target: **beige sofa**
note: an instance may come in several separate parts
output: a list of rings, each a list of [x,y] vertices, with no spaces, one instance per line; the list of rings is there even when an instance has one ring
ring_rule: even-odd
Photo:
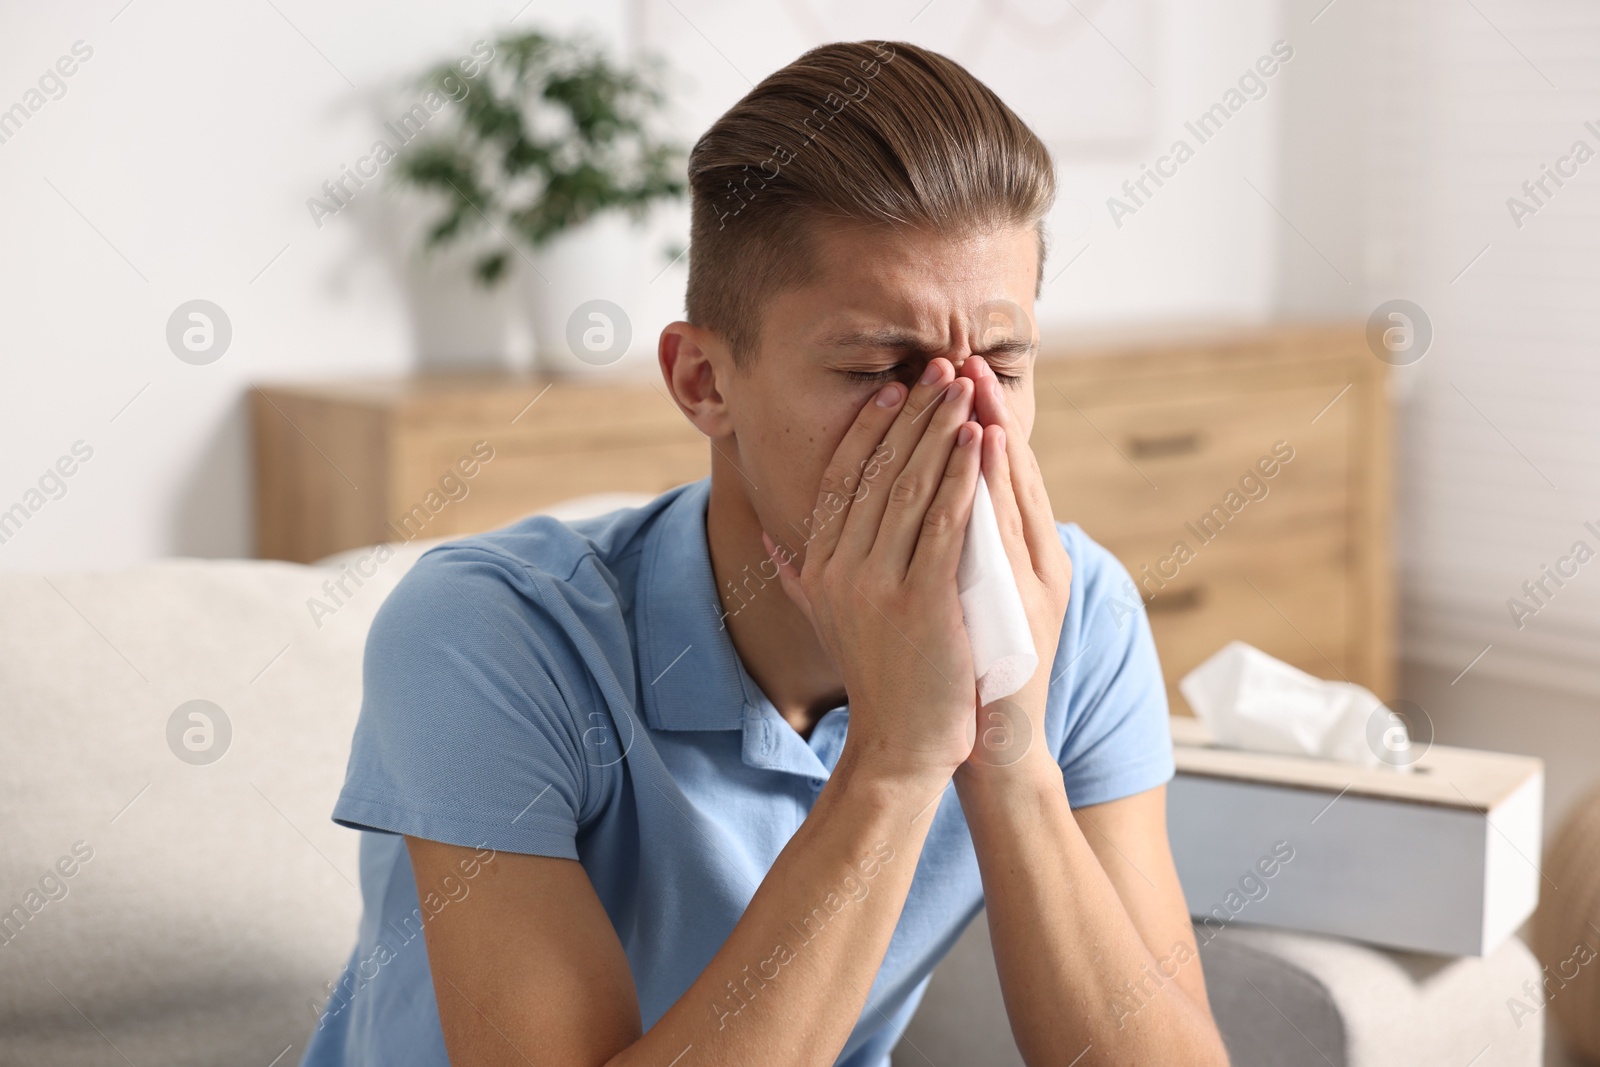
[[[287,1065],[298,1063],[319,1005],[350,951],[360,910],[356,834],[330,822],[360,698],[360,654],[372,613],[425,545],[409,543],[385,559],[359,551],[313,567],[274,562],[173,560],[104,573],[0,574],[0,912],[0,1064]],[[1502,1004],[1540,971],[1519,941],[1486,960],[1428,960],[1312,937],[1234,928],[1205,949],[1210,993],[1239,1065],[1537,1065],[1540,1027],[1515,1028]],[[1009,1039],[980,918],[941,970],[895,1062],[953,1065],[1018,1063]],[[566,518],[605,510],[637,499],[607,496],[555,509]]]

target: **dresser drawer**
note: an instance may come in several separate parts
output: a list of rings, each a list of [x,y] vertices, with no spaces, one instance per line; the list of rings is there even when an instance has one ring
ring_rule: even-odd
[[[1191,551],[1179,557],[1167,542],[1149,536],[1104,542],[1128,570],[1135,587],[1116,591],[1116,602],[1108,606],[1114,622],[1125,623],[1137,595],[1150,620],[1174,713],[1188,713],[1176,684],[1190,670],[1231,640],[1240,639],[1322,678],[1361,672],[1351,655],[1350,633],[1359,607],[1352,596],[1353,580],[1349,564],[1349,531],[1343,517],[1312,514],[1285,524],[1228,530],[1207,545],[1191,541]]]
[[[1171,711],[1180,714],[1193,714],[1177,689],[1181,678],[1231,640],[1241,640],[1320,678],[1341,679],[1353,669],[1347,644],[1351,621],[1348,571],[1325,563],[1247,574],[1226,571],[1188,577],[1160,592],[1145,605],[1162,665]]]
[[[1052,385],[1038,393],[1038,411],[1031,440],[1058,520],[1079,522],[1093,536],[1109,543],[1132,537],[1155,536],[1169,543],[1181,538],[1197,539],[1234,525],[1257,527],[1291,524],[1310,514],[1346,511],[1350,492],[1349,407],[1336,405],[1316,417],[1330,396],[1327,387],[1316,386],[1224,395],[1152,399],[1139,403],[1072,403]]]
[[[1272,523],[1236,520],[1207,542],[1184,530],[1181,538],[1160,534],[1096,538],[1124,564],[1144,600],[1153,601],[1193,582],[1225,577],[1247,577],[1306,568],[1344,569],[1348,567],[1351,533],[1346,513],[1306,511]]]

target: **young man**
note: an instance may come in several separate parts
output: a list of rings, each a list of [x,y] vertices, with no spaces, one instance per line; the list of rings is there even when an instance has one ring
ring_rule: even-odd
[[[1056,524],[1032,453],[1034,326],[1054,177],[1044,146],[989,90],[948,58],[900,42],[820,46],[765,80],[703,135],[690,160],[693,217],[687,319],[665,327],[658,354],[669,395],[711,442],[712,475],[643,506],[568,525],[539,517],[431,550],[383,605],[368,641],[363,706],[336,821],[363,830],[360,943],[322,1015],[305,1064],[884,1065],[937,962],[985,904],[1012,1030],[1027,1063],[1226,1064],[1164,830],[1164,788],[1173,771],[1163,684],[1146,620],[1113,611],[1127,572],[1075,526]],[[956,590],[956,566],[981,468],[990,491],[1041,660],[1034,677],[1009,699],[980,708]]]

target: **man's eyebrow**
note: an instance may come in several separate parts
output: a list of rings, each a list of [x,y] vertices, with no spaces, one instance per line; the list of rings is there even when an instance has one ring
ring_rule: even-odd
[[[1008,338],[993,343],[981,348],[975,348],[972,354],[986,356],[1005,354],[1030,354],[1036,350],[1038,346],[1034,340],[1022,338]]]
[[[927,344],[914,333],[891,327],[876,329],[850,330],[824,335],[817,343],[827,347],[897,350],[925,357],[937,354],[938,348]],[[1007,338],[973,350],[973,354],[986,356],[1006,354],[1029,354],[1038,347],[1032,339],[1018,338]]]
[[[829,347],[903,350],[915,353],[925,353],[932,350],[915,333],[891,327],[874,329],[846,330],[825,335],[818,341],[821,345]]]

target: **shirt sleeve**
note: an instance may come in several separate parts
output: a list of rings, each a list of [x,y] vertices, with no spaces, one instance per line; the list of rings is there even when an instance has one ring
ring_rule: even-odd
[[[1072,526],[1063,527],[1063,538],[1073,563],[1072,600],[1057,662],[1065,659],[1068,685],[1066,729],[1058,758],[1072,806],[1081,807],[1119,799],[1169,782],[1175,772],[1164,678],[1143,602],[1126,569],[1109,551]]]
[[[577,859],[575,841],[588,783],[579,710],[596,699],[588,673],[554,618],[542,607],[539,582],[551,580],[486,548],[451,545],[425,553],[378,610],[364,650],[362,701],[344,786],[333,811],[334,822],[356,829],[403,834],[462,846]]]

